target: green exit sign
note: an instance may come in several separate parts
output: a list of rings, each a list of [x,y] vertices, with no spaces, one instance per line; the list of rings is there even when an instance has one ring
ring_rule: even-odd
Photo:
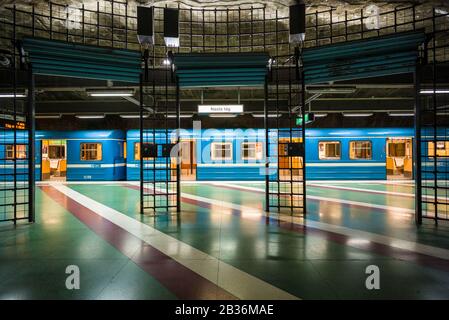
[[[306,113],[305,116],[305,124],[307,124],[313,122],[315,117],[313,113]],[[296,125],[299,126],[303,125],[303,118],[302,116],[298,116],[296,119]]]

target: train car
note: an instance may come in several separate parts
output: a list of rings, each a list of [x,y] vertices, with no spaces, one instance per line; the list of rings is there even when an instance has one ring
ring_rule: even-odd
[[[414,132],[412,128],[377,128],[349,129],[306,129],[306,150],[307,180],[368,180],[413,179],[413,138]],[[129,130],[126,134],[126,144],[124,132],[119,130],[94,130],[90,131],[36,131],[36,180],[77,181],[139,180],[140,176],[140,135],[138,130]],[[248,181],[265,179],[265,131],[261,129],[205,129],[201,130],[181,130],[181,180],[233,180]],[[292,137],[284,131],[270,130],[270,163],[271,173],[270,178],[274,179],[278,173],[281,175],[290,174],[289,166],[301,168],[304,160],[299,157],[290,158],[291,164],[286,162],[282,156],[285,151],[281,146],[290,141],[297,142],[302,140],[297,133]],[[0,152],[2,174],[12,173],[14,168],[13,136],[9,133],[3,137]],[[155,162],[146,161],[145,175],[164,181],[169,170],[164,170],[168,164],[174,172],[175,167],[173,163],[169,164],[167,157],[157,157]],[[16,172],[26,174],[27,170],[26,130],[16,138]],[[159,147],[176,142],[175,132],[169,132],[168,138],[164,130],[155,130],[156,135],[150,139]],[[422,166],[435,165],[431,154],[434,149],[430,141],[422,144],[423,154],[429,154]],[[440,156],[449,152],[449,142],[437,141],[436,152]],[[448,164],[440,159],[436,166],[444,166]],[[433,179],[424,169],[424,179]]]
[[[119,130],[88,130],[84,131],[36,131],[36,164],[40,166],[35,180],[52,181],[107,181],[122,180],[126,179],[125,158],[125,135],[123,131]]]
[[[412,128],[377,128],[349,129],[306,129],[306,161],[307,165],[306,176],[307,180],[368,180],[413,179],[413,140],[414,132]],[[265,131],[261,129],[205,129],[200,131],[182,130],[180,135],[181,145],[181,180],[265,180]],[[291,164],[285,160],[283,147],[290,141],[297,142],[302,141],[297,130],[292,137],[284,129],[278,133],[274,130],[269,131],[270,146],[270,169],[279,168],[271,171],[270,179],[274,179],[278,171],[280,175],[290,174],[289,166],[298,169],[302,167],[304,160],[300,157],[294,157]],[[127,180],[139,180],[139,161],[138,154],[139,130],[129,130],[127,134],[128,153],[135,156],[127,158]],[[166,141],[163,132],[157,132],[155,142]],[[293,170],[291,174],[299,174],[299,170]],[[277,164],[278,154],[280,160]],[[172,137],[172,143],[176,140]],[[155,165],[164,166],[160,163]]]
[[[140,180],[140,158],[142,153],[140,143],[140,130],[128,130],[126,134],[126,151],[127,155],[126,160],[126,170],[127,180]],[[174,162],[170,162],[168,157],[144,157],[145,162],[144,179],[153,179],[163,181],[171,177],[166,176],[177,169]],[[165,146],[176,144],[176,132],[173,130],[169,131],[161,130],[153,130],[155,131],[145,132],[145,141],[147,141],[149,145],[157,145],[157,149],[155,151],[158,155],[162,155],[164,153],[162,149]],[[183,130],[183,136],[186,137],[190,136],[191,131],[187,130]]]
[[[310,129],[306,131],[307,141],[306,140],[307,179],[312,180],[374,180],[397,179],[413,179],[413,142],[414,130],[410,128],[366,128],[364,129]]]
[[[449,128],[439,128],[435,131],[430,127],[426,127],[421,132],[422,141],[421,146],[421,150],[422,154],[427,156],[422,157],[422,179],[431,181],[430,185],[435,182],[435,176],[434,171],[438,172],[437,180],[444,181],[449,181],[449,174],[447,169],[449,166],[449,141],[446,140],[449,135]]]
[[[16,174],[16,181],[28,181],[28,154],[29,150],[28,143],[28,131],[24,130],[17,130],[15,136],[13,131],[7,131],[0,132],[0,181],[3,182],[13,181],[13,175]],[[38,175],[40,171],[40,164],[37,164],[35,173]],[[37,142],[35,146],[38,146]],[[38,158],[36,154],[36,159]]]

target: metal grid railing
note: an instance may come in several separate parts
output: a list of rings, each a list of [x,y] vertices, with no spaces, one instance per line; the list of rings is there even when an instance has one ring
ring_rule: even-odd
[[[164,73],[165,83],[158,83],[154,77],[154,71],[149,79],[145,79],[144,74],[141,78],[140,90],[141,94],[140,99],[141,104],[140,125],[140,141],[139,145],[140,175],[140,206],[142,214],[158,215],[158,213],[165,214],[178,211],[180,207],[179,186],[180,178],[178,160],[170,150],[170,146],[179,142],[179,137],[176,133],[176,130],[179,126],[179,121],[176,103],[172,102],[176,99],[177,92],[173,93],[169,88],[168,84],[173,73],[168,68]],[[143,147],[146,143],[156,148],[156,155],[151,157],[146,157],[143,153]],[[156,92],[156,85],[165,85],[165,89],[161,92]],[[167,147],[168,153],[163,149]]]
[[[305,149],[305,124],[297,126],[295,113],[304,117],[305,112],[304,99],[304,85],[301,80],[298,66],[277,66],[270,71],[270,78],[276,85],[269,87],[265,86],[266,94],[266,122],[265,126],[266,134],[266,151],[268,167],[268,175],[266,179],[266,210],[298,216],[305,216],[306,208]],[[290,144],[299,144],[303,146],[301,154],[293,156],[289,149]],[[280,116],[284,113],[288,114],[288,126],[280,122]],[[280,75],[283,69],[287,69],[288,78],[281,80]],[[279,87],[283,85],[289,89],[282,92]]]
[[[19,71],[12,66],[8,69],[0,69],[0,72],[9,74],[10,85],[3,89],[6,94],[13,95],[9,98],[2,97],[0,107],[0,221],[11,221],[15,224],[20,220],[34,221],[32,203],[33,185],[31,176],[33,168],[33,163],[30,158],[33,154],[29,138],[29,133],[30,119],[28,111],[28,105],[31,94],[26,95],[24,90],[19,89]]]
[[[418,123],[421,137],[421,144],[420,161],[421,171],[418,183],[421,187],[421,198],[417,205],[421,204],[421,212],[417,212],[422,218],[431,219],[436,223],[443,220],[449,220],[449,95],[440,93],[440,90],[445,90],[449,81],[449,75],[445,74],[438,70],[437,65],[436,50],[432,59],[432,75],[431,86],[417,88],[421,94],[418,97],[421,111]],[[437,37],[431,39],[429,45],[436,46]],[[421,217],[418,215],[418,222],[421,223]]]

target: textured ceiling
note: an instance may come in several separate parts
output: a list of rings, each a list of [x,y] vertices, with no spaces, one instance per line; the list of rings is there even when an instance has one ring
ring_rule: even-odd
[[[374,4],[381,8],[389,8],[400,5],[409,4],[425,4],[446,9],[449,5],[449,0],[421,0],[411,1],[393,0],[389,1],[367,0],[323,0],[319,1],[311,0],[305,0],[308,10],[314,10],[317,8],[327,8],[332,7],[337,9],[358,9]],[[142,5],[155,5],[162,6],[166,4],[180,4],[185,6],[210,8],[221,7],[252,6],[263,5],[274,8],[283,8],[295,2],[294,0],[261,0],[257,1],[245,0],[183,0],[179,1],[173,0],[152,0],[148,1],[130,0],[127,2],[132,5],[134,3]],[[20,0],[16,1],[8,0],[0,0],[0,5],[11,4],[27,4],[31,3],[35,4],[44,3],[47,1],[27,0]],[[96,0],[55,0],[54,3],[77,5],[82,4],[96,3]]]
[[[325,111],[334,108],[341,110],[397,110],[409,109],[414,105],[410,99],[412,93],[410,87],[401,87],[402,83],[398,83],[396,78],[388,82],[376,82],[373,87],[359,88],[356,93],[348,97],[340,97],[323,96],[312,103],[313,110]],[[37,113],[61,113],[61,110],[69,110],[73,107],[75,112],[100,112],[104,106],[100,102],[87,98],[79,84],[69,84],[73,79],[65,80],[63,85],[77,87],[73,89],[62,88],[51,83],[46,86],[39,82],[39,90],[37,98]],[[417,13],[417,18],[421,14],[431,12],[430,8],[435,7],[443,11],[449,11],[449,0],[413,1],[394,1],[350,0],[344,1],[334,0],[320,1],[306,0],[308,13],[331,8],[336,9],[336,14],[344,16],[345,11],[358,13],[362,9],[367,10],[370,5],[378,6],[380,12],[389,11],[396,7],[402,7],[414,4],[424,4]],[[167,5],[174,5],[179,4],[185,7],[206,8],[210,9],[228,7],[248,7],[253,6],[257,8],[264,6],[270,11],[279,10],[282,15],[287,15],[289,5],[295,1],[284,0],[270,1],[234,0],[205,0],[159,1],[155,0],[147,1],[129,0],[128,4],[132,11],[136,5],[153,5],[161,7]],[[115,106],[114,112],[134,112],[135,106],[127,101],[121,100],[113,102],[105,100],[103,104],[108,108]],[[45,11],[48,6],[48,1],[38,1],[20,0],[16,1],[6,0],[0,0],[0,9],[6,5],[17,4],[35,4]],[[53,0],[52,2],[60,4],[68,4],[77,8],[82,5],[96,7],[97,0]],[[45,28],[45,21],[36,21]],[[198,101],[191,101],[193,109]],[[226,99],[230,98],[222,94],[219,98]],[[100,4],[108,1],[100,0]],[[253,96],[247,100],[255,100]],[[42,86],[47,88],[43,90]]]

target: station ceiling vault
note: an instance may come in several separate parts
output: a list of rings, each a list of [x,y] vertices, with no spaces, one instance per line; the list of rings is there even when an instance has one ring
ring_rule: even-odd
[[[138,112],[137,99],[139,95],[137,86],[118,82],[44,76],[39,74],[36,78],[37,89],[36,102],[36,114],[62,114],[72,115],[80,113],[94,113],[117,114]],[[338,113],[351,111],[380,112],[408,111],[413,109],[413,80],[411,75],[380,77],[354,81],[344,81],[327,84],[333,87],[348,86],[355,88],[351,93],[336,93],[308,94],[308,108],[315,112]],[[320,1],[306,0],[306,10],[308,14],[333,8],[333,15],[321,15],[316,18],[330,24],[329,18],[339,21],[351,15],[368,14],[374,11],[385,12],[406,6],[417,5],[416,18],[429,14],[434,8],[444,15],[449,9],[449,1],[392,1],[352,0],[342,1],[334,0]],[[227,90],[217,90],[213,88],[201,88],[183,89],[181,93],[182,112],[188,114],[195,113],[198,103],[202,102],[217,103],[232,103],[240,101],[244,104],[246,113],[257,113],[263,110],[263,91],[259,88],[242,88]],[[227,0],[216,1],[206,0],[158,1],[117,1],[117,3],[127,3],[128,14],[135,15],[136,5],[175,6],[211,9],[218,8],[239,8],[264,7],[268,15],[276,13],[288,15],[288,7],[295,1],[262,1],[252,2],[245,0]],[[86,89],[106,89],[111,88],[133,89],[134,96],[129,98],[112,97],[98,99],[87,94]],[[21,0],[17,1],[0,0],[0,15],[6,20],[5,8],[14,5],[18,7],[33,4],[40,13],[48,14],[48,3],[37,1]],[[83,6],[87,8],[101,6],[107,7],[110,1],[72,0],[68,1],[62,0],[53,3],[75,7]],[[114,23],[119,27],[125,22],[120,19],[109,21],[106,14],[97,18],[104,23]],[[43,29],[50,29],[49,21],[45,19],[37,19],[35,23]],[[78,23],[69,23],[60,27],[71,29],[80,28]],[[440,74],[449,74],[449,65],[441,65]],[[4,41],[0,38],[0,46],[5,46]],[[97,17],[90,17],[94,23]],[[426,84],[426,77],[422,81]],[[281,87],[280,90],[289,90]],[[174,85],[171,90],[175,90]]]

